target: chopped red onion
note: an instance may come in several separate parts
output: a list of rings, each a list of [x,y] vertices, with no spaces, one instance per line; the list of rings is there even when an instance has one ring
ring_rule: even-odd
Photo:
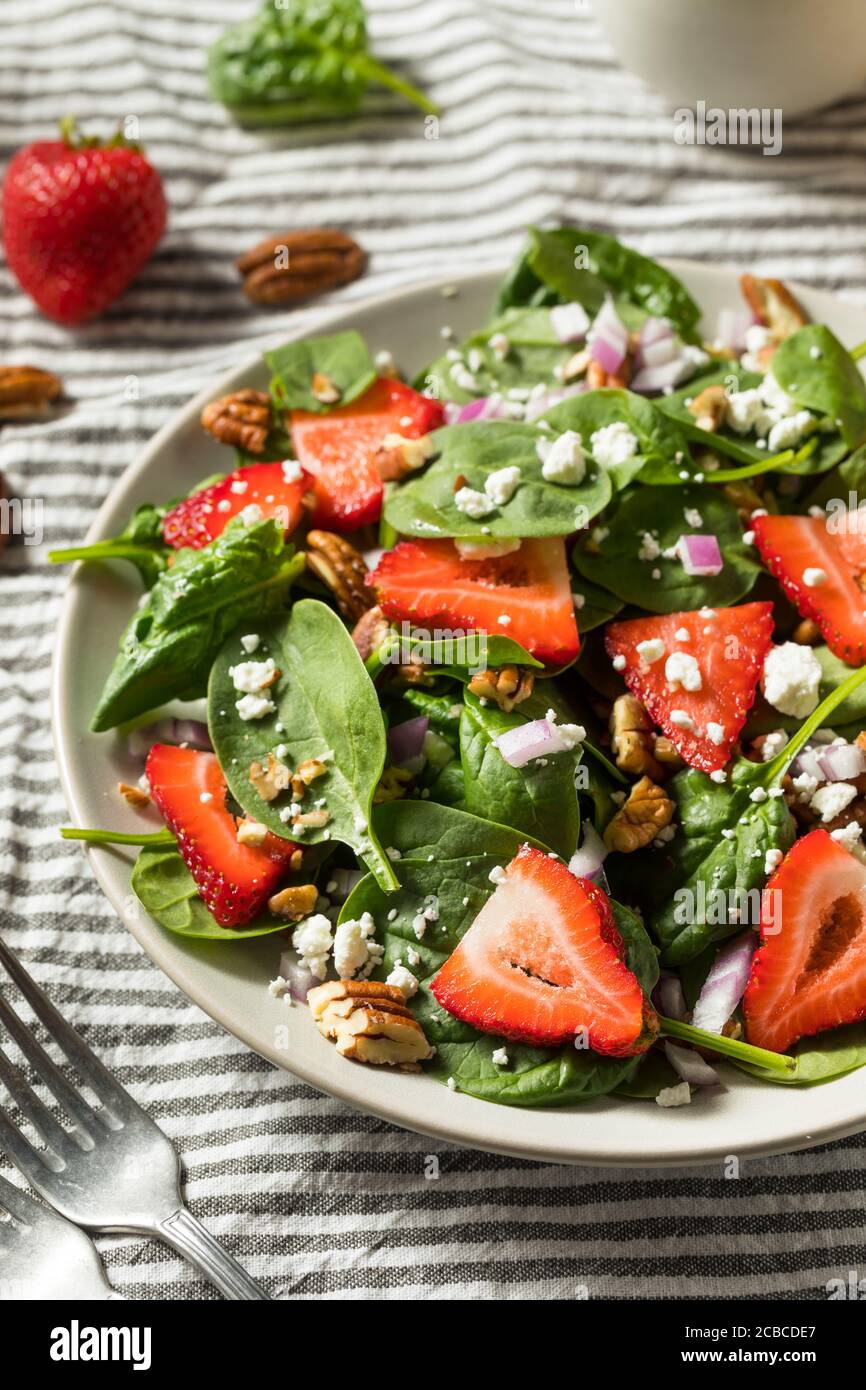
[[[493,740],[503,758],[510,766],[518,768],[539,757],[551,756],[567,750],[574,745],[563,739],[560,728],[546,719],[539,719],[523,724],[500,735]]]
[[[827,746],[817,757],[818,765],[828,781],[849,781],[862,775],[866,770],[866,758],[860,748],[852,744],[840,744]]]
[[[206,724],[200,721],[178,718],[167,718],[134,729],[127,735],[127,747],[131,756],[145,759],[154,743],[164,743],[177,745],[184,744],[190,747],[212,752],[212,745]]]
[[[585,337],[590,325],[590,321],[583,306],[578,303],[575,302],[553,306],[550,311],[550,318],[551,328],[560,343],[569,343],[577,341]]]
[[[635,354],[635,365],[641,369],[659,367],[680,359],[680,350],[676,340],[671,335],[640,347]]]
[[[629,337],[628,331],[616,312],[612,299],[608,296],[597,314],[588,333],[587,341],[592,357],[606,372],[613,374],[618,371],[627,354]]]
[[[695,1005],[692,1018],[693,1025],[709,1032],[719,1033],[730,1018],[742,997],[749,975],[756,942],[755,936],[750,928],[724,944],[718,953],[705,981]]]
[[[426,716],[419,716],[389,728],[387,735],[387,743],[389,756],[396,765],[403,766],[422,755],[424,740],[430,722]]]
[[[364,875],[363,870],[337,867],[331,869],[327,879],[325,891],[332,901],[344,901]],[[331,883],[335,884],[334,888],[328,891]]]
[[[597,883],[600,876],[603,872],[602,866],[607,853],[607,850],[601,838],[590,823],[586,823],[583,828],[582,844],[574,853],[568,865],[570,872],[576,876],[586,878]]]
[[[673,327],[665,320],[654,316],[648,316],[644,321],[639,331],[639,344],[642,350],[654,343],[675,337]]]
[[[652,993],[652,1000],[656,1008],[663,1016],[680,1021],[684,1019],[687,1011],[685,999],[680,978],[671,971],[661,970],[658,981]]]
[[[666,1040],[664,1046],[666,1057],[671,1066],[684,1081],[691,1085],[698,1087],[721,1085],[721,1079],[715,1070],[695,1051],[691,1048]]]
[[[804,774],[815,778],[818,783],[826,780],[826,776],[820,764],[819,755],[816,749],[810,745],[806,745],[795,758],[790,767],[790,772],[792,776]]]
[[[689,576],[713,576],[720,573],[724,565],[717,537],[713,535],[694,534],[680,536],[676,549],[685,571]]]
[[[717,324],[716,338],[718,343],[739,355],[746,348],[746,333],[749,327],[753,326],[757,321],[752,313],[746,309],[735,309],[727,308],[720,311]]]
[[[293,953],[287,951],[282,953],[279,966],[279,975],[289,983],[291,998],[300,1003],[306,1003],[308,990],[323,982],[297,961]]]
[[[630,389],[640,394],[652,394],[675,388],[686,377],[692,373],[692,365],[679,354],[671,360],[655,365],[647,365],[635,375],[630,384]]]

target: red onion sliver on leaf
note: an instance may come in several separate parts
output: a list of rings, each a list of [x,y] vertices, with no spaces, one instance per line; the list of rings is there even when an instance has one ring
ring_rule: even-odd
[[[280,959],[279,975],[289,983],[291,998],[300,1003],[306,1003],[308,990],[322,983],[319,979],[297,961],[292,953],[283,952]]]
[[[692,576],[714,576],[721,572],[724,564],[718,541],[715,535],[682,535],[677,544],[677,551],[686,573]]]
[[[590,325],[590,320],[583,307],[578,302],[552,306],[550,313],[550,321],[553,331],[559,342],[564,343],[569,343],[577,341],[585,337]]]
[[[584,825],[582,843],[573,855],[568,865],[570,872],[577,876],[596,881],[602,869],[607,850],[601,838],[589,823]]]
[[[719,951],[697,999],[692,1018],[693,1025],[709,1032],[719,1033],[732,1015],[744,992],[751,968],[752,959],[756,945],[756,937],[750,928],[723,945]]]
[[[573,745],[562,737],[561,731],[545,718],[523,724],[500,735],[493,740],[503,758],[510,766],[518,768],[539,757],[550,756],[566,751]]]
[[[831,745],[817,755],[818,766],[828,781],[848,781],[862,775],[866,770],[866,758],[860,748],[852,744]]]
[[[663,1016],[679,1021],[684,1020],[687,1010],[681,982],[678,976],[669,971],[662,970],[652,995],[652,1001],[657,1009]]]
[[[425,716],[419,716],[387,729],[387,744],[389,756],[398,767],[418,757],[423,751],[424,739],[429,727],[429,719]]]

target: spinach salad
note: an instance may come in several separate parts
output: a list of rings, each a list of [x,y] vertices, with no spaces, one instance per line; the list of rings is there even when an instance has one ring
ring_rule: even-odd
[[[866,1064],[866,445],[866,387],[852,350],[807,316],[785,284],[742,276],[743,297],[712,324],[671,272],[599,232],[534,228],[483,324],[463,342],[443,330],[444,350],[411,382],[353,331],[291,343],[269,354],[270,391],[240,390],[207,406],[202,423],[226,448],[223,471],[137,510],[120,535],[51,558],[132,564],[143,587],[92,719],[93,731],[115,731],[142,760],[141,782],[118,790],[142,817],[142,833],[68,828],[68,838],[140,845],[131,888],[164,930],[221,943],[274,933],[272,993],[309,1008],[310,1024],[350,1062],[427,1072],[455,1092],[515,1106],[555,1106],[605,1096],[683,1106],[741,1070],[768,1084],[817,1085]],[[230,38],[214,51],[213,78],[239,106],[307,100],[303,92],[255,91]],[[302,70],[324,90],[337,40],[323,13],[291,38],[316,56]],[[373,75],[357,11],[350,71],[358,85]]]

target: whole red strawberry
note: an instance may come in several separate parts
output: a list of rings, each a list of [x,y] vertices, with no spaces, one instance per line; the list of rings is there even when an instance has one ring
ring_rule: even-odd
[[[36,142],[20,150],[9,163],[3,187],[3,237],[8,264],[23,289],[46,315],[66,325],[78,324],[97,315],[119,296],[154,251],[166,225],[167,206],[159,174],[135,145],[119,136],[106,143],[77,137],[73,121],[61,122],[61,140]]]

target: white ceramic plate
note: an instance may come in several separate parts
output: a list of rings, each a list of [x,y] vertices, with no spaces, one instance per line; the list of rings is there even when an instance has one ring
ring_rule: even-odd
[[[305,1007],[290,1008],[267,993],[282,948],[275,937],[240,943],[188,943],[158,926],[138,906],[128,887],[134,851],[95,847],[88,850],[95,874],[117,913],[150,956],[193,1001],[254,1051],[320,1089],[394,1123],[455,1143],[547,1161],[645,1166],[687,1163],[783,1151],[840,1137],[866,1127],[866,1084],[860,1072],[809,1090],[767,1086],[726,1068],[726,1089],[720,1095],[698,1095],[690,1106],[666,1111],[652,1103],[603,1098],[578,1107],[544,1110],[513,1109],[454,1093],[423,1075],[405,1075],[347,1062],[316,1032]],[[87,724],[140,588],[129,566],[78,566],[63,605],[53,673],[53,731],[63,787],[74,824],[138,831],[143,821],[116,795],[117,780],[133,780],[139,773],[116,734],[91,735]],[[268,375],[260,359],[245,362],[191,402],[164,427],[112,491],[89,530],[88,541],[116,535],[137,503],[176,496],[226,465],[226,451],[206,436],[197,424],[202,406],[210,399],[243,386],[266,387]],[[411,375],[442,351],[441,327],[448,322],[461,337],[485,321],[499,272],[464,278],[456,298],[442,298],[440,281],[381,297],[355,309],[323,316],[317,329],[358,328],[374,351],[387,347]],[[671,264],[704,309],[709,333],[721,308],[739,304],[735,272],[686,262]],[[814,318],[828,323],[848,345],[866,339],[866,310],[805,288],[797,292]]]

